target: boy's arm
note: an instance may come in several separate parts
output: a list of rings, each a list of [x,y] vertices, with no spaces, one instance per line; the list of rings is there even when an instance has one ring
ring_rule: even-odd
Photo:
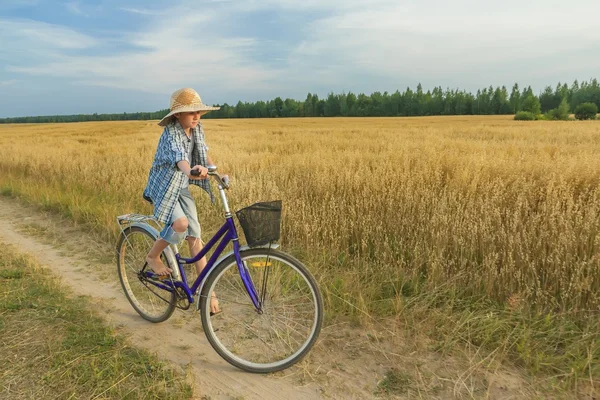
[[[177,166],[183,173],[189,177],[191,172],[191,168],[189,162],[185,160],[180,160],[182,161],[177,162]]]
[[[208,170],[205,166],[197,165],[192,168],[187,160],[182,160],[177,163],[177,167],[189,178],[194,180],[207,178],[208,174]],[[190,175],[192,170],[197,170],[201,173],[197,176]]]

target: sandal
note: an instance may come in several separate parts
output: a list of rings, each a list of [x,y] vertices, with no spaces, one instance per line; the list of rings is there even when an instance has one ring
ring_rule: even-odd
[[[152,272],[147,272],[147,278],[152,280],[161,282],[171,278],[170,274],[168,275],[157,275],[156,273]]]
[[[169,273],[165,275],[160,275],[156,273],[151,269],[146,270],[146,267],[148,267],[148,263],[146,262],[143,267],[142,270],[143,271],[146,278],[156,281],[160,281],[161,282],[171,277],[171,274]]]
[[[154,280],[162,281],[169,278],[171,276],[172,270],[161,263],[161,264],[165,269],[164,268],[164,273],[157,273],[150,265],[148,261],[146,261],[142,269],[142,271],[146,271],[146,276]]]

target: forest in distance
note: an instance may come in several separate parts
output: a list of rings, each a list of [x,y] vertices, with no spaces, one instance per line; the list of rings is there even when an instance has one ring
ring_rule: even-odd
[[[402,93],[398,90],[393,93],[375,91],[369,95],[361,93],[357,95],[351,92],[338,94],[330,93],[323,99],[316,94],[308,93],[304,101],[278,97],[267,101],[246,102],[238,101],[236,105],[222,104],[213,104],[222,108],[217,111],[213,111],[202,117],[212,119],[235,118],[319,117],[330,117],[343,116],[347,117],[469,115],[508,115],[527,110],[527,104],[534,102],[540,104],[542,114],[556,108],[565,100],[571,112],[581,103],[595,103],[600,109],[600,83],[595,78],[580,83],[577,79],[570,85],[560,82],[554,87],[548,86],[540,93],[535,95],[530,85],[522,89],[515,83],[510,92],[505,86],[482,88],[474,94],[464,90],[452,89],[442,89],[440,85],[432,90],[424,91],[420,83],[415,90],[408,88]],[[152,112],[137,112],[129,113],[34,116],[7,118],[0,119],[0,124],[17,123],[54,123],[96,121],[158,120],[168,113],[168,108]]]

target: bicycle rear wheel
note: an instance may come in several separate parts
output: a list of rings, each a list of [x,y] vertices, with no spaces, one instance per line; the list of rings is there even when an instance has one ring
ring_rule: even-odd
[[[322,298],[315,280],[303,264],[291,256],[279,251],[260,248],[240,252],[243,264],[249,273],[259,296],[262,300],[262,313],[257,312],[242,282],[234,255],[230,256],[217,265],[209,275],[201,293],[200,304],[201,315],[204,331],[213,348],[227,361],[237,367],[250,372],[266,373],[278,371],[289,367],[304,357],[313,346],[320,332],[323,316]],[[221,313],[210,317],[210,294],[214,292],[219,301]]]
[[[118,273],[125,295],[133,307],[144,319],[156,323],[166,321],[172,314],[176,305],[176,297],[175,293],[156,287],[144,277],[144,273],[149,269],[145,262],[145,258],[156,240],[155,235],[149,230],[139,226],[133,226],[125,229],[117,244],[117,265]],[[161,256],[163,263],[170,268],[174,268],[165,257]]]

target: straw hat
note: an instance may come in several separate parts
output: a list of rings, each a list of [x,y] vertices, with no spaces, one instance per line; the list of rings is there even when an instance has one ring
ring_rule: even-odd
[[[157,124],[160,126],[166,126],[171,116],[177,113],[184,112],[188,112],[201,111],[205,114],[210,111],[220,109],[220,107],[214,107],[203,104],[199,94],[194,89],[188,88],[184,88],[176,91],[172,94],[170,101],[170,112]]]

